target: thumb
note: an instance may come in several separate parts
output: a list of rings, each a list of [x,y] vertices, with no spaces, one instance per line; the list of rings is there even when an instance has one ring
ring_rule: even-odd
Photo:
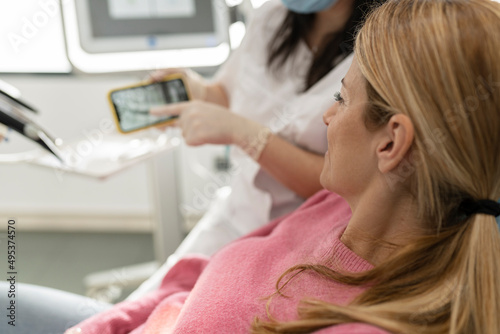
[[[152,107],[149,111],[151,115],[160,116],[179,116],[183,111],[187,109],[189,105],[189,101],[185,101],[187,102],[180,102],[178,103],[161,105]]]

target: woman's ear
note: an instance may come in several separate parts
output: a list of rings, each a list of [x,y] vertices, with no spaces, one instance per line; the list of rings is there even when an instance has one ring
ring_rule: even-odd
[[[414,139],[414,127],[412,122],[408,116],[401,114],[396,114],[391,117],[389,121],[382,131],[382,139],[377,147],[378,167],[381,173],[386,173],[397,168],[409,151]]]

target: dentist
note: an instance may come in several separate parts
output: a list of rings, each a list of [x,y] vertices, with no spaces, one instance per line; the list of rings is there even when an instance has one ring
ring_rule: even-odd
[[[194,101],[155,108],[151,112],[158,115],[180,115],[177,125],[181,128],[187,145],[219,144],[232,146],[232,163],[235,168],[232,175],[230,196],[215,199],[208,211],[164,265],[128,299],[134,299],[157,287],[164,276],[177,261],[188,254],[201,254],[210,256],[224,245],[278,217],[293,211],[306,199],[321,189],[319,178],[327,145],[326,134],[321,115],[333,102],[333,92],[340,89],[341,81],[351,64],[353,37],[357,28],[372,4],[373,0],[271,0],[255,12],[242,43],[211,81],[207,81],[191,70],[170,69],[156,72],[151,79],[159,80],[166,75],[181,71],[185,73]]]

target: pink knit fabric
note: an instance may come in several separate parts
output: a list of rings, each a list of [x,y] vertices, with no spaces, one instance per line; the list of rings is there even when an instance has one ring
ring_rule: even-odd
[[[228,245],[210,259],[195,257],[184,259],[174,266],[165,277],[160,288],[138,301],[120,303],[110,310],[97,315],[76,326],[82,328],[82,334],[130,333],[137,334],[168,333],[248,333],[251,323],[256,316],[266,320],[266,297],[274,293],[277,280],[284,271],[294,265],[304,263],[318,263],[330,258],[329,265],[335,269],[346,272],[358,272],[368,270],[373,267],[345,246],[339,239],[346,226],[351,213],[347,203],[337,195],[326,191],[321,191],[306,202],[294,213],[272,222],[266,226]],[[305,298],[315,298],[342,305],[351,300],[363,290],[329,281],[310,272],[303,272],[295,277],[282,291],[287,297],[275,296],[270,305],[270,312],[276,318],[282,320],[296,319],[298,302]],[[348,333],[377,334],[388,333],[375,327],[363,324],[346,324],[317,331],[322,334],[344,334]]]

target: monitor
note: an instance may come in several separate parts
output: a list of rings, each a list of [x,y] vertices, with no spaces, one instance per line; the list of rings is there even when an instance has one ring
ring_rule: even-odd
[[[228,24],[224,2],[207,0],[78,0],[76,6],[81,47],[88,53],[96,53],[134,51],[215,47],[220,44],[228,41]]]
[[[135,63],[141,69],[149,67],[178,67],[215,66],[221,64],[229,55],[229,14],[225,0],[66,0],[61,2],[65,29],[65,34],[69,59],[75,67],[91,68],[96,68],[95,72],[103,72],[105,62],[108,68],[119,70],[118,64]],[[157,63],[160,58],[169,60],[165,65]],[[141,59],[141,52],[151,53]],[[86,66],[93,61],[95,66]],[[103,67],[98,71],[99,62]],[[135,68],[125,68],[122,70],[132,70]]]

